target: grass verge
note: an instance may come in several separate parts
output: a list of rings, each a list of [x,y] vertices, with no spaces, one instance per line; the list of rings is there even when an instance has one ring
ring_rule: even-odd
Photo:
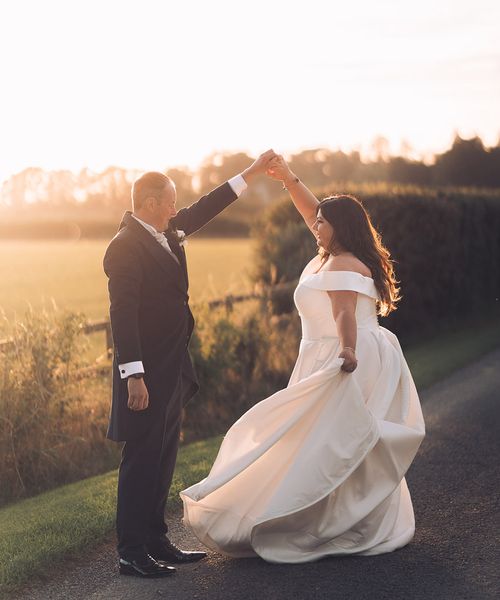
[[[457,331],[440,335],[425,342],[419,343],[403,349],[417,387],[421,390],[444,378],[453,372],[471,363],[490,351],[500,346],[500,317],[496,314],[483,321],[470,320]]]
[[[106,474],[70,484],[5,507],[0,512],[0,595],[9,591],[37,575],[42,575],[48,566],[58,560],[77,556],[79,552],[101,543],[114,527],[117,473],[113,471]],[[405,349],[405,354],[418,388],[423,389],[476,359],[499,345],[500,335],[500,319],[490,320],[480,325],[472,322],[459,331],[441,336],[437,339]],[[169,509],[174,510],[180,507],[179,491],[201,479],[207,474],[218,450],[222,436],[187,445],[180,450],[175,474],[169,497]]]
[[[36,576],[41,576],[54,561],[74,557],[84,549],[88,549],[103,541],[114,526],[117,478],[117,470],[67,485],[5,507],[0,510],[0,597]],[[179,491],[203,478],[207,474],[219,448],[221,436],[191,444],[180,449],[176,470],[169,497],[169,509],[174,510],[180,507]]]

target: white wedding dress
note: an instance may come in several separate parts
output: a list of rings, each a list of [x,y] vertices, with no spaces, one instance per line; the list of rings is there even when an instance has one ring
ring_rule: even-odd
[[[231,557],[260,557],[273,563],[298,563],[316,560],[326,556],[351,554],[370,555],[392,551],[405,545],[412,539],[415,529],[414,513],[405,475],[425,434],[425,427],[416,388],[396,336],[378,324],[375,301],[378,295],[373,279],[351,271],[313,271],[318,264],[315,258],[304,269],[294,296],[302,323],[302,337],[298,358],[287,387],[253,406],[227,432],[209,476],[181,492],[184,508],[184,522],[206,546]],[[357,369],[352,373],[341,371],[339,340],[327,290],[352,290],[357,292]]]

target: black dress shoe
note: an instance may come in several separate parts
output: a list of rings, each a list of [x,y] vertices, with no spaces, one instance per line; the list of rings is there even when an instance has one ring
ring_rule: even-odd
[[[173,575],[176,571],[176,569],[154,559],[150,555],[146,555],[143,558],[134,560],[119,559],[119,572],[123,575],[129,575],[146,578],[159,578]]]
[[[204,558],[207,556],[206,552],[196,551],[184,551],[180,549],[172,542],[167,538],[162,539],[162,540],[147,546],[148,552],[156,561],[164,561],[170,563],[185,563],[194,562]]]

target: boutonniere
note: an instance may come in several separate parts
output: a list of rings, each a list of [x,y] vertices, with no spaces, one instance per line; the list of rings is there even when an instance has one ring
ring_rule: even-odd
[[[180,245],[178,246],[183,246],[187,244],[187,237],[184,231],[179,229],[175,229],[173,228],[168,228],[165,232],[166,237],[171,241],[174,241]]]
[[[185,246],[187,243],[186,235],[184,231],[182,230],[176,229],[175,232],[175,234],[177,238],[177,240],[180,246]]]

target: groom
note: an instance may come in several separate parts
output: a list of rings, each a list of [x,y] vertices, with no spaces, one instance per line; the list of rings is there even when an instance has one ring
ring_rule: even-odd
[[[270,160],[277,155],[271,149],[263,154],[248,168],[188,207],[176,211],[176,191],[174,182],[162,173],[148,172],[135,181],[132,191],[133,212],[125,212],[118,232],[107,248],[103,264],[108,280],[111,325],[114,343],[112,404],[107,438],[124,442],[119,472],[116,522],[120,573],[142,577],[161,577],[171,575],[176,569],[165,563],[184,563],[199,560],[207,555],[203,552],[190,552],[179,549],[167,536],[168,528],[164,518],[165,506],[174,470],[180,433],[182,406],[198,391],[198,383],[188,351],[194,320],[188,304],[188,275],[182,239],[200,229],[229,205],[234,202],[256,175],[264,173]]]

